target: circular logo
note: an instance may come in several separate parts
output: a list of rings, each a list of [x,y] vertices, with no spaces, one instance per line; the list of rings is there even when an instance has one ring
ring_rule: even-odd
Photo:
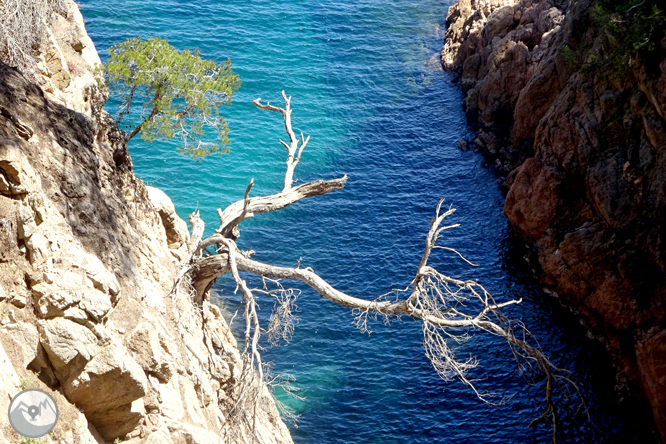
[[[9,406],[8,414],[10,423],[14,430],[21,435],[28,438],[39,438],[51,432],[58,420],[58,408],[52,396],[42,390],[36,389],[28,389],[20,392],[14,396]]]

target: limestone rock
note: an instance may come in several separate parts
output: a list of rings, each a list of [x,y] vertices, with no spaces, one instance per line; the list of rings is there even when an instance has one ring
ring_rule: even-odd
[[[143,406],[143,399],[139,398],[134,402],[109,410],[100,412],[86,413],[93,424],[97,424],[96,429],[101,436],[107,440],[112,440],[119,436],[123,436],[132,431],[138,426],[145,413]]]
[[[35,297],[38,313],[44,318],[49,319],[55,317],[62,316],[83,321],[89,318],[95,321],[99,321],[106,316],[113,307],[109,293],[119,292],[115,278],[111,279],[100,271],[93,274],[86,270],[68,270],[61,273],[50,273],[47,278],[53,283],[40,282],[32,286],[32,293]],[[105,292],[94,288],[92,286],[105,290]]]
[[[10,324],[4,327],[0,338],[5,350],[9,350],[10,356],[15,368],[26,369],[31,362],[37,357],[39,345],[39,334],[37,328],[32,324],[24,322],[19,322]]]
[[[63,383],[73,374],[79,373],[99,350],[96,336],[87,328],[69,320],[58,318],[40,321],[38,325],[41,335],[41,343],[47,354],[59,380]]]
[[[157,431],[157,432],[150,434],[143,444],[175,444],[168,433],[165,431]]]
[[[82,295],[78,306],[89,315],[94,321],[100,321],[112,308],[111,300],[107,294],[97,290],[85,290]]]
[[[73,374],[63,385],[67,398],[80,407],[105,439],[112,439],[115,434],[123,434],[135,428],[143,412],[137,407],[132,408],[132,403],[145,395],[147,391],[147,381],[146,376],[141,368],[129,355],[124,347],[112,342],[111,344],[101,348],[79,373]]]
[[[10,196],[18,196],[27,194],[29,190],[40,187],[38,176],[32,167],[26,156],[15,141],[4,139],[0,145],[0,170],[3,176],[5,185],[8,189],[3,194],[7,193]],[[11,113],[10,120],[14,126],[14,121],[18,121],[18,117]],[[21,220],[25,220],[25,216],[21,216]]]
[[[2,384],[0,384],[0,408],[2,412],[7,412],[9,408],[9,404],[12,398],[16,393],[17,388],[20,386],[20,379],[9,357],[5,351],[2,343],[0,343],[0,380],[2,380]]]
[[[146,186],[132,173],[132,162],[122,135],[104,109],[105,93],[97,87],[92,70],[100,61],[73,0],[62,0],[63,7],[41,47],[35,85],[18,71],[0,62],[0,306],[0,374],[4,404],[27,369],[41,373],[37,384],[54,391],[61,413],[61,423],[52,434],[53,441],[78,444],[93,444],[120,438],[129,442],[215,442],[232,405],[230,398],[241,389],[236,373],[241,364],[235,340],[219,311],[207,302],[195,306],[187,293],[168,295],[188,241],[187,228],[164,193]],[[257,409],[257,432],[259,444],[288,444],[292,441],[271,400],[267,397]],[[255,442],[249,430],[240,426],[238,443]]]
[[[86,254],[82,256],[78,265],[84,270],[87,277],[93,284],[96,289],[115,298],[118,294],[120,290],[120,286],[116,277],[113,273],[111,273],[97,257],[91,254]]]
[[[27,304],[28,303],[26,295],[22,293],[14,294],[10,301],[13,305],[19,308],[24,308]]]
[[[144,322],[138,326],[131,334],[128,343],[128,348],[132,353],[133,357],[144,370],[153,374],[162,382],[168,382],[173,375],[172,364],[168,347],[168,340],[164,335],[149,324]]]
[[[48,319],[60,316],[62,316],[66,310],[81,301],[81,292],[66,290],[54,290],[40,285],[33,288],[33,294],[37,296],[37,305],[39,313],[43,318]]]
[[[189,240],[189,233],[187,229],[187,224],[177,214],[174,206],[170,198],[162,191],[154,187],[147,186],[148,195],[151,202],[157,210],[162,222],[166,235],[167,241],[169,248],[176,251],[179,258],[185,257],[185,249]]]

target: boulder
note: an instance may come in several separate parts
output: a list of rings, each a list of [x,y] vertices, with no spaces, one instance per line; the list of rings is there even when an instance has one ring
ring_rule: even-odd
[[[147,390],[147,378],[140,366],[133,360],[124,347],[114,341],[99,350],[79,373],[73,375],[62,385],[68,398],[89,413],[107,411],[130,403],[144,396]]]
[[[147,186],[148,196],[151,202],[158,212],[165,231],[169,248],[173,249],[177,249],[188,244],[189,239],[189,235],[185,221],[180,218],[177,214],[174,206],[170,198],[161,190],[155,187]]]
[[[514,6],[510,5],[507,5],[494,10],[490,15],[483,29],[483,36],[484,42],[491,42],[496,37],[503,37],[515,26],[514,15]]]
[[[105,411],[90,413],[86,412],[87,416],[94,425],[100,435],[107,440],[111,441],[118,437],[125,435],[137,428],[145,412],[142,399],[137,399],[136,401]]]
[[[87,278],[93,283],[94,288],[113,297],[113,298],[117,297],[120,291],[120,286],[115,275],[108,270],[96,255],[85,253],[77,265],[84,270]]]
[[[530,239],[537,239],[550,227],[550,223],[561,209],[564,184],[564,175],[555,168],[546,166],[543,162],[537,159],[532,158],[525,161],[519,168],[505,201],[504,212],[515,229],[524,236]]]
[[[112,308],[111,300],[109,295],[97,290],[87,290],[82,293],[81,299],[78,305],[80,309],[84,311],[95,321],[101,321],[102,319]]]
[[[55,318],[38,322],[41,338],[41,344],[46,352],[57,377],[60,382],[64,383],[74,374],[78,374],[98,352],[97,338],[93,332],[87,328],[72,321],[61,318]]]
[[[63,316],[66,310],[78,304],[82,298],[82,292],[69,290],[53,290],[53,288],[42,284],[38,284],[32,288],[33,294],[37,299],[37,311],[42,318],[49,319]]]

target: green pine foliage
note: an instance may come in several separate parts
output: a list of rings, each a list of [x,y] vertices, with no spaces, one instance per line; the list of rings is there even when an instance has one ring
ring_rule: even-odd
[[[219,109],[222,105],[231,104],[233,94],[242,83],[233,71],[230,60],[219,63],[201,58],[198,51],[179,51],[162,38],[133,38],[109,48],[110,57],[105,66],[104,79],[112,94],[120,98],[121,103],[117,117],[118,126],[127,130],[127,142],[139,132],[145,141],[166,140],[178,137],[181,141],[180,151],[195,158],[228,152],[228,126]]]
[[[661,0],[599,0],[590,8],[590,16],[593,25],[603,30],[600,53],[596,58],[597,64],[622,74],[626,73],[638,59],[647,64],[660,59],[660,43],[666,32],[666,4]]]

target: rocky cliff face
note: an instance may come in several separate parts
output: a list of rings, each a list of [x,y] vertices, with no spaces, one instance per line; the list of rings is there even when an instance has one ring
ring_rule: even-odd
[[[621,383],[633,394],[644,394],[651,407],[662,441],[666,441],[666,223],[666,40],[662,34],[656,42],[656,59],[634,61],[625,74],[597,71],[594,60],[603,50],[604,32],[591,18],[592,0],[568,1],[553,0],[461,0],[450,8],[447,18],[448,29],[441,59],[445,67],[459,74],[462,88],[466,93],[464,106],[478,133],[471,145],[485,153],[505,181],[508,190],[504,211],[514,229],[531,245],[531,259],[544,287],[581,316],[591,333],[606,344],[616,361]]]
[[[92,72],[99,59],[84,29],[81,15],[73,2],[67,2],[67,12],[55,18],[40,51],[36,74],[29,80],[18,71],[0,62],[0,379],[0,411],[6,411],[11,397],[23,388],[41,388],[55,395],[61,417],[48,442],[65,443],[104,443],[118,438],[131,443],[213,443],[232,442],[291,443],[291,439],[268,393],[260,392],[254,441],[251,422],[241,421],[233,410],[240,395],[241,360],[235,340],[217,307],[206,302],[195,305],[185,293],[170,294],[175,276],[189,240],[185,223],[177,216],[169,198],[159,190],[145,186],[132,172],[131,160],[110,117],[102,109],[106,97],[97,88]],[[0,429],[0,442],[15,442],[19,439],[5,420]]]

